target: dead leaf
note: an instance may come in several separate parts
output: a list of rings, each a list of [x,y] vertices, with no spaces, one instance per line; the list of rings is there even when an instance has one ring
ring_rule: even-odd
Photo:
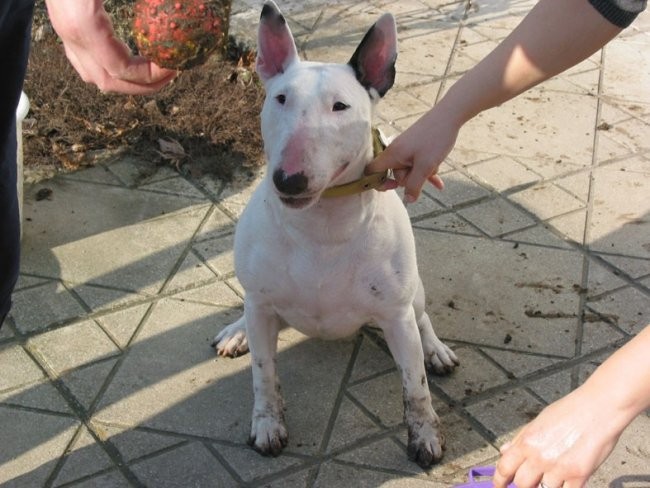
[[[181,143],[174,139],[168,139],[170,140],[158,138],[159,150],[155,151],[164,159],[168,160],[172,164],[179,170],[181,161],[188,157]]]

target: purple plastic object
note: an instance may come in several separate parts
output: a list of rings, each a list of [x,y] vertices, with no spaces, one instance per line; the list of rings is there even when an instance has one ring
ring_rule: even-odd
[[[453,488],[493,488],[492,477],[495,471],[495,466],[486,466],[484,467],[477,467],[471,468],[468,475],[469,477],[469,482],[461,485],[457,485]],[[510,483],[507,488],[516,488],[515,483]],[[478,480],[474,478],[486,478],[489,477],[490,479]]]

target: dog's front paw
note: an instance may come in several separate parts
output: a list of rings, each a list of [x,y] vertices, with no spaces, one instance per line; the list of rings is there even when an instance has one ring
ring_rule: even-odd
[[[442,341],[438,340],[433,344],[433,350],[429,357],[425,357],[425,364],[428,371],[439,376],[451,374],[460,363],[455,353],[446,345]]]
[[[245,322],[242,316],[238,321],[224,328],[214,339],[211,345],[213,346],[219,356],[230,357],[237,357],[249,352],[248,342],[245,329]]]
[[[269,455],[275,457],[279,455],[288,442],[288,437],[286,428],[283,421],[269,415],[255,416],[252,421],[251,432],[248,442],[248,444],[261,454],[265,456]]]
[[[437,426],[429,422],[422,423],[418,422],[408,427],[408,443],[407,452],[409,459],[415,462],[423,469],[427,469],[441,460],[443,455],[445,441],[444,437]]]

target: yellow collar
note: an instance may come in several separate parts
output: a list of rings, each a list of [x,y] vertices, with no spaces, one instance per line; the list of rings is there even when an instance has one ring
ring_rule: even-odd
[[[321,197],[327,198],[353,195],[362,192],[373,189],[378,189],[388,178],[389,171],[379,173],[373,173],[369,175],[365,175],[359,179],[348,183],[335,186],[328,188],[322,193]],[[380,131],[374,127],[372,128],[373,146],[373,153],[375,157],[385,149],[386,145],[383,140]]]

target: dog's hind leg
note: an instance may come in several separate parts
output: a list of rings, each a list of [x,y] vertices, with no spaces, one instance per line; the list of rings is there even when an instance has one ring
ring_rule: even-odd
[[[424,355],[424,360],[427,370],[438,375],[446,375],[451,373],[460,362],[454,352],[437,337],[434,331],[430,318],[424,309],[425,301],[424,289],[421,281],[413,305],[417,323],[421,338]]]
[[[216,335],[211,345],[216,351],[219,356],[230,357],[238,357],[248,352],[248,342],[245,328],[246,324],[245,317],[242,315],[237,321],[225,327],[220,333]]]

